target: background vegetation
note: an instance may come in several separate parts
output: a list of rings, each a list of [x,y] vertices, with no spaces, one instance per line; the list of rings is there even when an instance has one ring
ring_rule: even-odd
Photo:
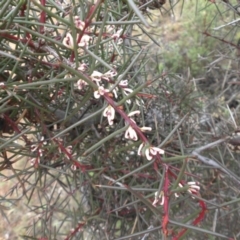
[[[2,217],[0,232],[1,239],[189,239],[239,239],[239,234],[239,147],[238,128],[239,116],[239,13],[240,6],[238,1],[183,1],[139,1],[113,1],[109,0],[83,1],[8,0],[0,3],[0,150],[0,209]]]

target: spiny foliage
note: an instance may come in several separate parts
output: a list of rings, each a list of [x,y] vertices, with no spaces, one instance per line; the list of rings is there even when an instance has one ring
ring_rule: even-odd
[[[146,29],[150,27],[151,8],[163,14],[173,14],[176,7],[184,9],[184,1],[113,1],[109,0],[87,1],[46,1],[28,0],[17,1],[9,0],[1,3],[0,21],[0,91],[1,103],[0,112],[1,142],[0,165],[2,181],[12,181],[12,186],[2,198],[1,212],[7,223],[7,210],[20,202],[27,206],[20,211],[27,213],[25,228],[14,233],[26,239],[128,239],[136,237],[140,239],[157,239],[169,237],[179,239],[189,231],[192,238],[200,239],[198,232],[229,239],[237,232],[235,226],[230,229],[224,224],[219,225],[216,232],[211,226],[216,223],[213,213],[229,204],[229,211],[224,210],[232,222],[238,214],[230,212],[239,199],[231,196],[236,193],[235,189],[224,189],[230,181],[225,179],[223,173],[232,178],[233,182],[239,184],[240,180],[228,169],[214,160],[219,158],[224,160],[232,152],[221,151],[212,153],[201,152],[225,140],[214,141],[216,137],[221,138],[211,125],[210,133],[202,122],[206,104],[205,97],[199,93],[189,70],[186,77],[164,71],[164,67],[158,72],[151,73],[151,69],[158,69],[159,62],[152,64],[152,51],[141,37],[146,36],[156,44],[155,49],[160,45]],[[206,12],[214,3],[216,18],[231,21],[237,10],[233,5],[225,1],[209,1],[203,6]],[[238,45],[234,43],[235,34],[230,34],[231,23],[221,27],[229,34],[220,36],[211,32],[211,21],[203,32],[204,35],[217,40],[238,51]],[[199,162],[211,165],[211,170],[204,168]],[[214,200],[212,196],[218,196],[220,201]],[[202,6],[196,1],[196,6]],[[204,190],[200,191],[200,184]],[[224,15],[227,10],[230,14]]]

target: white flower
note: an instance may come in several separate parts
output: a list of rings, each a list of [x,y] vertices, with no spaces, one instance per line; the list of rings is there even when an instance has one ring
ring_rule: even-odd
[[[126,96],[130,95],[129,94],[133,92],[133,90],[129,88],[124,88],[123,91]],[[131,103],[131,100],[129,99],[125,101],[129,104]]]
[[[108,105],[107,109],[106,107],[103,113],[103,116],[108,118],[108,121],[109,125],[113,125],[113,121],[115,117],[115,109],[110,105]]]
[[[120,36],[123,30],[124,29],[120,29],[110,37],[114,38],[112,39],[118,39]]]
[[[41,158],[43,156],[43,152],[41,148],[40,150],[39,148],[38,153],[40,156]]]
[[[140,113],[140,111],[138,110],[131,112],[127,115],[130,117],[135,115],[139,115]]]
[[[119,84],[119,86],[124,87],[126,87],[128,84],[128,80],[121,80]]]
[[[197,185],[200,183],[196,182],[189,182],[187,183],[188,189],[187,191],[192,194],[197,194],[199,192],[200,188],[201,187]],[[178,184],[180,188],[183,188],[183,185],[180,183]],[[179,194],[175,193],[175,196],[178,197],[179,197]]]
[[[114,48],[113,47],[113,43],[112,45],[109,41],[108,46],[108,52],[111,53],[112,53]]]
[[[6,89],[6,86],[4,82],[0,82],[0,89]]]
[[[77,170],[77,168],[75,164],[72,164],[71,167],[72,170],[75,171]]]
[[[43,135],[40,139],[40,141],[44,144],[42,145],[47,145],[47,141],[46,141],[44,136]]]
[[[150,127],[146,127],[144,126],[139,129],[143,132],[149,131],[152,131],[152,128]]]
[[[179,196],[179,194],[178,193],[174,193],[175,197],[178,198]]]
[[[144,101],[141,98],[139,103],[139,100],[137,99],[135,101],[136,101],[136,103],[138,106],[142,106],[144,104]],[[141,102],[141,103],[140,103]]]
[[[143,154],[141,154],[143,146],[144,146],[144,143],[141,143],[138,149],[138,155],[141,156]]]
[[[115,87],[112,92],[113,92],[114,95],[116,99],[118,98],[118,94],[117,93],[118,89],[119,88]]]
[[[30,164],[33,165],[37,166],[40,162],[40,160],[37,156],[37,158],[34,158],[30,159]]]
[[[165,198],[164,193],[165,192],[161,191],[158,196],[158,192],[159,191],[155,192],[155,198],[153,203],[151,204],[156,207],[156,206],[159,202],[159,205],[163,205],[165,201]],[[161,198],[161,203],[160,201]]]
[[[79,71],[84,72],[88,69],[88,68],[87,64],[83,63],[78,67],[78,69]]]
[[[38,148],[38,146],[34,144],[32,145],[31,146],[31,152],[35,152]]]
[[[66,147],[67,152],[70,154],[72,154],[73,150],[72,152],[72,146],[70,145]]]
[[[84,89],[85,86],[89,84],[85,81],[81,79],[79,80],[78,80],[77,84],[77,88],[80,90]]]
[[[93,71],[93,72],[90,77],[91,77],[92,80],[98,83],[99,82],[100,82],[103,75],[103,74],[97,71]]]
[[[119,45],[123,43],[123,39],[121,38],[120,37],[117,41],[117,45]]]
[[[200,188],[201,187],[197,185],[200,183],[194,182],[190,182],[186,183],[189,185],[188,193],[189,192],[192,194],[197,194],[199,192]]]
[[[136,123],[131,117],[135,115],[139,115],[140,113],[140,111],[138,110],[131,112],[128,114],[128,117],[130,117],[129,121],[136,124]],[[129,127],[127,130],[128,131],[129,130],[130,134],[133,130],[135,133],[136,134],[135,130],[130,126]],[[128,121],[125,121],[126,126],[128,123]],[[131,136],[130,138],[132,139]]]
[[[125,133],[125,138],[128,139],[133,139],[131,140],[137,141],[138,139],[136,131],[130,126],[129,126]]]
[[[106,28],[106,32],[108,33],[112,32],[115,28],[115,26],[113,25],[108,25]]]
[[[145,149],[145,152],[144,153],[147,159],[148,160],[152,160],[153,156],[156,156],[158,154],[164,154],[164,150],[161,149],[157,147],[149,146]],[[142,156],[141,155],[144,144],[143,142],[139,147],[138,151],[138,155]]]
[[[103,89],[105,88],[101,86],[97,89],[99,90],[94,91],[94,97],[97,99],[101,97],[99,96],[103,96],[106,92],[110,92],[109,91],[108,89]]]
[[[71,49],[74,49],[74,44],[72,35],[68,32],[66,36],[63,40],[63,44],[67,47]]]
[[[81,20],[80,19],[78,16],[75,16],[74,19],[75,26],[82,31],[85,27],[85,22]]]
[[[78,44],[79,47],[88,47],[90,39],[91,41],[92,39],[92,37],[88,36],[90,35],[84,34],[81,39],[79,43]]]
[[[107,71],[109,72],[104,73],[102,77],[106,80],[109,81],[109,78],[112,78],[117,75],[117,72],[112,70]]]
[[[129,88],[124,88],[123,90],[126,96],[127,95],[128,95],[133,92],[133,90]]]
[[[146,150],[145,154],[147,159],[150,160],[152,160],[153,156],[156,156],[158,154],[164,154],[164,150],[161,149],[156,147],[150,147],[147,149]]]
[[[174,193],[175,197],[178,198],[179,197],[179,193]],[[180,183],[178,184],[180,188],[183,188],[183,185]]]

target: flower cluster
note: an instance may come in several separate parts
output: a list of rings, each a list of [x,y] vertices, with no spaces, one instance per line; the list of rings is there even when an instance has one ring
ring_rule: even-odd
[[[197,182],[190,181],[192,182],[187,182],[188,190],[187,190],[190,194],[197,195],[199,193],[200,189],[199,183]],[[179,187],[182,188],[183,188],[183,186],[180,182],[179,184]],[[179,197],[179,194],[175,193],[175,197]]]
[[[163,205],[165,201],[165,200],[164,192],[162,191],[160,191],[159,195],[158,192],[159,191],[155,192],[155,198],[152,204],[152,205],[156,207],[158,203],[158,205]]]
[[[194,194],[195,194],[195,195],[199,193],[200,189],[199,183],[197,182],[189,182],[187,183],[189,188],[188,191],[189,193]]]
[[[125,137],[126,139],[130,139],[136,141],[138,140],[138,137],[136,132],[130,124],[129,126],[125,133]],[[129,118],[130,116],[130,121],[136,124],[136,122],[131,117],[135,115],[139,115],[140,113],[140,111],[135,111],[128,114]],[[125,124],[127,125],[128,124],[125,120]]]
[[[117,81],[117,85],[115,77],[118,75],[115,65],[112,69],[106,72],[101,72],[95,69],[89,76],[93,83],[97,84],[97,90],[96,88],[93,94],[95,99],[99,99],[105,96],[113,98],[118,99],[119,95],[123,97],[127,97],[133,93],[133,89],[129,88],[127,79]],[[138,155],[144,155],[148,160],[152,160],[156,156],[160,154],[164,154],[164,151],[160,148],[151,146],[146,140],[142,132],[149,131],[153,130],[149,127],[143,126],[144,127],[139,127],[133,117],[140,114],[140,111],[134,111],[127,114],[123,116],[125,120],[125,124],[127,128],[124,135],[125,138],[130,140],[137,141],[140,137],[143,142],[139,147],[138,151]],[[85,47],[87,48],[90,42],[94,43],[94,37],[96,31],[91,30],[79,17],[75,16],[74,19],[74,23],[77,29],[81,30],[81,35],[77,34],[76,38],[76,42],[78,47]],[[114,49],[123,42],[124,35],[123,34],[123,29],[110,25],[105,27],[105,32],[102,37],[109,37],[113,39],[106,44],[112,44]],[[103,117],[106,117],[109,125],[112,126],[116,115],[115,112],[117,108],[111,103],[107,101],[107,105],[103,113]],[[72,35],[68,32],[63,40],[63,44],[70,49],[74,49],[74,43]],[[83,79],[79,79],[76,86],[79,90],[84,90],[89,84]],[[88,68],[87,64],[83,63],[78,67],[78,71],[85,73],[87,72]],[[126,99],[126,104],[132,104],[132,100],[130,98]],[[140,105],[140,102],[136,100],[137,105]]]
[[[142,154],[146,156],[147,160],[152,160],[154,156],[157,156],[159,154],[164,154],[164,150],[161,149],[157,147],[150,146],[149,144],[143,143],[139,146],[138,153],[138,155],[141,156]]]
[[[74,16],[74,23],[76,27],[82,31],[84,30],[85,26],[85,22],[80,19],[79,16]]]
[[[106,117],[107,117],[109,125],[113,125],[113,121],[115,117],[115,109],[110,105],[108,105],[107,109],[106,107],[103,113],[103,116]]]
[[[116,42],[118,46],[119,45],[123,43],[123,40],[121,36],[123,29],[119,28],[121,29],[116,30],[115,26],[110,25],[106,27],[106,31],[109,35],[110,33],[111,38],[115,41],[113,42]]]
[[[82,31],[82,34],[77,34],[76,38],[77,46],[80,47],[84,47],[88,48],[90,41],[94,40],[92,39],[94,38],[89,35],[94,33],[94,28],[88,28],[88,31],[84,31],[86,30],[86,23],[79,18],[79,16],[74,16],[74,24],[76,28]],[[108,34],[113,40],[117,45],[119,45],[123,43],[123,39],[121,35],[123,30],[122,28],[116,30],[115,27],[116,26],[108,26],[106,29],[106,34]],[[69,32],[68,32],[63,40],[63,44],[68,48],[73,50],[74,48],[74,43],[72,34]],[[112,44],[110,42],[109,44],[112,48]]]
[[[71,33],[68,32],[66,35],[66,36],[63,40],[63,44],[68,48],[73,50],[74,48],[74,41],[72,36]],[[81,38],[79,42],[76,44],[80,47],[88,47],[89,45],[90,40],[92,40],[92,37],[86,34],[84,34]],[[79,34],[77,34],[77,39],[79,39]]]
[[[44,138],[43,135],[40,139],[40,141],[36,144],[32,144],[31,147],[31,152],[35,154],[36,155],[32,158],[30,160],[31,165],[34,165],[36,168],[40,162],[40,160],[43,155],[43,150],[42,146],[47,145],[47,143]]]

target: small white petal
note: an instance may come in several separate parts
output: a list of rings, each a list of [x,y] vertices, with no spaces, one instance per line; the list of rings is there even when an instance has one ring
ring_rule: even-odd
[[[85,86],[89,84],[85,81],[81,79],[79,80],[78,80],[77,84],[77,88],[80,90],[84,89]]]
[[[162,154],[164,154],[164,150],[161,149],[156,147],[150,147],[150,151],[152,155],[157,155],[157,153]]]
[[[140,156],[141,156],[141,152],[144,145],[145,144],[141,143],[138,149],[138,153],[136,153]]]
[[[109,33],[115,29],[115,26],[113,25],[108,25],[106,28],[106,32]]]
[[[165,201],[165,196],[162,196],[162,199],[160,205],[163,205]]]
[[[130,126],[129,126],[125,133],[125,138],[135,140],[133,141],[137,141],[138,138],[137,135],[136,131]]]
[[[129,99],[125,101],[129,104],[131,104],[131,100]]]
[[[128,84],[128,80],[121,80],[119,84],[119,86],[126,87]]]
[[[94,92],[94,96],[96,99],[100,98],[100,95],[98,90],[97,90],[95,91]]]
[[[187,182],[188,185],[197,185],[197,183],[193,181],[191,182]]]
[[[81,19],[77,16],[74,17],[74,22],[76,27],[81,30],[83,30],[85,26],[85,22],[81,20],[79,20]]]
[[[175,197],[178,198],[179,196],[179,194],[178,193],[174,193]]]
[[[32,145],[31,148],[31,152],[35,152],[37,150],[38,146],[36,145]]]
[[[72,155],[72,146],[70,145],[71,146],[67,146],[66,149],[70,155],[71,153]]]
[[[157,155],[157,151],[152,147],[149,148],[151,149],[149,149],[151,154],[153,155]]]
[[[124,29],[119,29],[116,33],[111,36],[111,37],[115,39],[116,37],[118,39],[120,37],[121,33],[123,30]]]
[[[97,71],[93,71],[93,73],[91,75],[92,80],[98,82],[99,80],[100,82],[103,74]]]
[[[139,129],[143,132],[148,131],[152,131],[152,128],[150,127],[144,127],[146,126],[142,127]]]
[[[89,43],[89,41],[93,38],[89,36],[90,35],[84,34],[81,39],[80,42],[79,44],[78,42],[78,46],[83,47],[88,47]]]
[[[114,95],[116,99],[118,98],[117,91],[119,89],[115,88],[113,91]]]
[[[101,86],[97,89],[99,90],[94,91],[94,97],[98,99],[99,98],[101,97],[99,96],[103,96],[106,92],[110,92],[109,91],[108,89],[103,89],[105,88]]]
[[[115,109],[110,105],[106,108],[105,109],[103,113],[103,116],[108,118],[108,121],[109,125],[113,125],[113,121],[115,117]]]
[[[39,149],[39,154],[41,158],[43,155],[42,149]]]
[[[107,89],[103,89],[105,88],[101,86],[100,85],[99,90],[100,95],[104,95],[107,91],[108,92],[110,91]]]
[[[199,191],[200,190],[200,186],[194,185],[193,185],[189,188],[193,190],[198,190]]]
[[[123,90],[126,95],[128,95],[128,94],[133,92],[133,90],[129,88],[124,88]]]
[[[144,103],[145,102],[141,99],[140,101],[137,99],[135,100],[137,105],[140,106],[142,106]]]
[[[104,76],[108,78],[110,77],[111,78],[117,75],[117,72],[112,70],[107,71],[109,72],[104,73]]]
[[[150,151],[148,147],[145,152],[145,153],[147,160],[152,160],[153,157],[150,155]]]
[[[117,42],[117,45],[119,45],[123,43],[123,39],[121,38],[119,38]]]
[[[140,113],[140,111],[138,110],[131,112],[127,115],[130,117],[134,115],[139,115]]]
[[[78,67],[79,72],[80,71],[85,72],[88,68],[87,64],[83,63]]]
[[[73,164],[72,163],[71,168],[74,172],[75,171],[77,170],[77,167]]]

